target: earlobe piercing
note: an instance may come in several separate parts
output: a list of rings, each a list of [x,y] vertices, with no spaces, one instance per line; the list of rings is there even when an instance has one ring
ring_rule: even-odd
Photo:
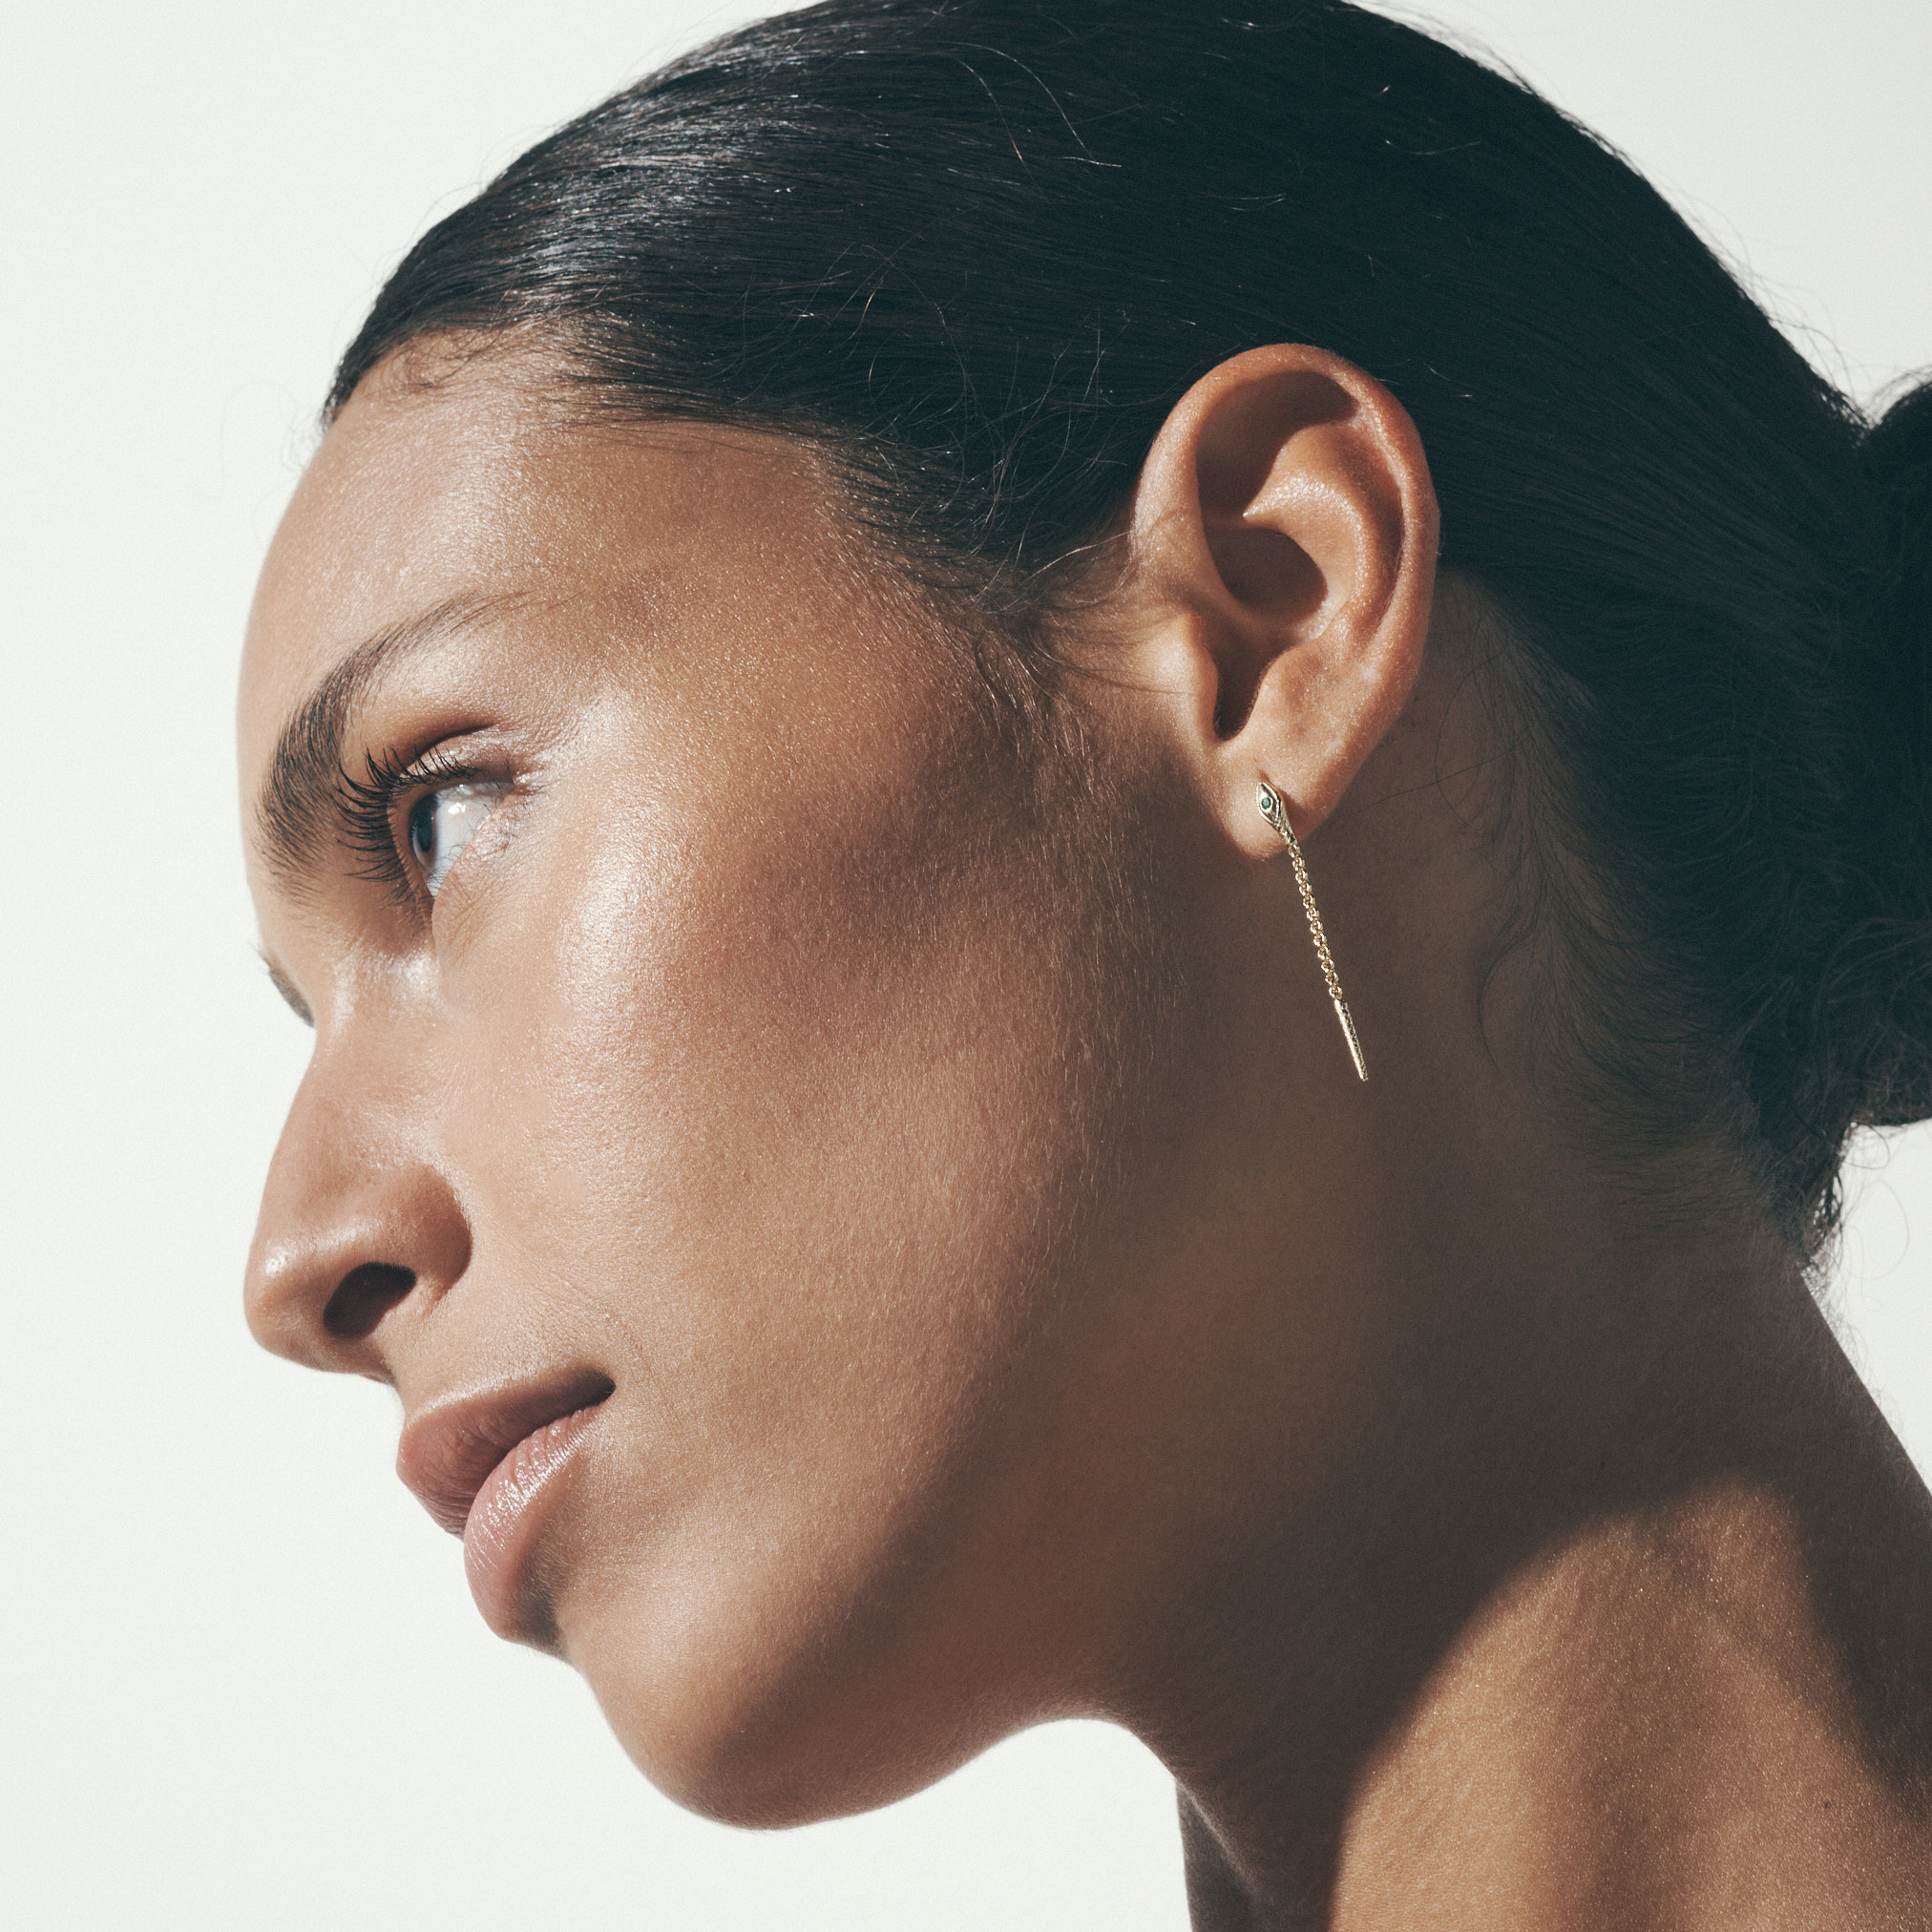
[[[1359,1080],[1365,1082],[1368,1078],[1363,1055],[1351,1012],[1343,995],[1313,895],[1300,844],[1290,822],[1284,800],[1265,779],[1258,782],[1257,805],[1261,814],[1286,844],[1324,978]]]

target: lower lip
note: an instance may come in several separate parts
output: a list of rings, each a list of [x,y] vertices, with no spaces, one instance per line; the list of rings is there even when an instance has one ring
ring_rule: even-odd
[[[526,1575],[548,1502],[556,1497],[573,1451],[598,1412],[595,1405],[560,1417],[522,1439],[498,1461],[476,1494],[463,1530],[466,1572],[472,1594],[488,1626],[499,1636],[514,1638],[527,1635]]]

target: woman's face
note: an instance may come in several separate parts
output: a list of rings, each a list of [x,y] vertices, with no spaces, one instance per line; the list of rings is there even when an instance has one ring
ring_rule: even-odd
[[[425,390],[378,372],[331,428],[277,536],[251,623],[241,707],[242,773],[264,947],[317,1036],[267,1186],[248,1287],[252,1324],[272,1349],[393,1382],[405,1410],[401,1471],[465,1541],[472,1590],[496,1631],[562,1653],[585,1674],[640,1765],[685,1802],[750,1821],[811,1816],[894,1797],[1080,1690],[1144,1552],[1110,1514],[1097,1457],[1134,1493],[1141,1474],[1105,1426],[1137,1294],[1118,1261],[1158,1063],[1154,998],[1085,778],[1030,746],[939,622],[856,558],[820,469],[785,441],[679,425],[586,427],[487,359]]]

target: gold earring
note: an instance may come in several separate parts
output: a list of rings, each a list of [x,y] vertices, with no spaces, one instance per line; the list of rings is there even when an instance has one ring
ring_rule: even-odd
[[[1351,1012],[1343,995],[1313,896],[1300,844],[1292,827],[1283,799],[1265,779],[1258,782],[1257,802],[1259,811],[1287,846],[1323,976],[1359,1080],[1365,1082],[1368,1078],[1363,1055]]]

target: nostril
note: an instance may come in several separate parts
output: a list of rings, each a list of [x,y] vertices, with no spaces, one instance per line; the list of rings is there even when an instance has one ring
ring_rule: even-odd
[[[368,1337],[388,1312],[407,1297],[415,1285],[415,1274],[408,1269],[385,1264],[365,1264],[352,1269],[342,1280],[325,1307],[322,1324],[330,1334],[342,1339],[360,1340]]]

